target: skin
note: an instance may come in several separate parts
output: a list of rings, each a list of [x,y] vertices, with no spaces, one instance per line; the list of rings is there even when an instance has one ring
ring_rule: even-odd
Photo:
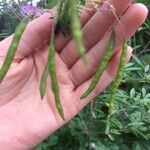
[[[101,11],[97,11],[94,15],[94,11],[83,11],[81,15],[81,20],[83,28],[84,41],[87,52],[88,65],[86,66],[78,56],[74,42],[68,36],[64,38],[62,34],[59,34],[56,38],[56,49],[57,51],[55,60],[57,71],[57,77],[60,89],[60,95],[66,120],[65,123],[59,115],[55,107],[53,94],[49,87],[50,87],[50,81],[48,80],[48,84],[45,96],[41,102],[39,90],[39,82],[47,60],[49,35],[51,34],[51,27],[52,19],[50,22],[49,18],[51,14],[45,14],[39,18],[31,22],[24,33],[18,48],[15,58],[7,75],[3,82],[0,85],[0,137],[0,145],[1,149],[10,150],[28,150],[32,148],[67,122],[71,119],[98,94],[109,85],[114,78],[118,67],[120,54],[120,49],[123,37],[122,32],[122,28],[119,23],[115,25],[115,30],[117,37],[115,40],[115,46],[114,53],[99,83],[93,92],[88,97],[81,101],[80,98],[83,93],[89,86],[93,76],[96,71],[98,63],[103,56],[109,35],[105,32],[113,25],[109,18],[114,21],[114,18],[112,14],[105,5],[104,8],[106,14],[105,17]],[[147,11],[146,7],[140,4],[133,4],[121,18],[121,21],[124,26],[126,38],[130,38],[145,20],[147,15]],[[13,35],[0,42],[0,64],[2,65]],[[117,16],[122,14],[129,4],[131,0],[119,1],[112,0],[111,2],[115,5]],[[126,62],[128,61],[131,55],[132,48],[128,47]]]

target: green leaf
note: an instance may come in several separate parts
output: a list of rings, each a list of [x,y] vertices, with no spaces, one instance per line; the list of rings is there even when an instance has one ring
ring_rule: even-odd
[[[146,89],[144,88],[142,88],[142,96],[145,97],[146,95]]]
[[[141,66],[143,69],[144,67],[141,61],[139,61],[141,60],[137,58],[137,55],[136,57],[133,53],[132,55],[133,59],[137,62],[137,64]]]
[[[133,98],[134,97],[136,92],[134,88],[132,88],[130,92],[130,97]]]
[[[150,65],[146,65],[144,69],[146,71],[144,72],[148,72],[150,68]]]
[[[108,136],[113,142],[115,140],[113,136],[114,135],[108,134]]]
[[[139,143],[137,142],[135,142],[132,147],[132,150],[142,150]]]

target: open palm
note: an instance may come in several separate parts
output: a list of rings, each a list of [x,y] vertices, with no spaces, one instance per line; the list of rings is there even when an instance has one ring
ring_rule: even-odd
[[[88,65],[84,65],[77,53],[75,43],[69,36],[64,37],[62,34],[58,34],[56,38],[56,54],[55,60],[57,71],[57,77],[60,89],[60,93],[66,121],[63,121],[59,115],[56,108],[52,91],[50,89],[50,79],[48,79],[46,93],[43,100],[41,100],[39,92],[39,82],[46,63],[49,39],[51,32],[51,26],[52,22],[49,18],[51,14],[47,13],[30,23],[24,33],[20,43],[13,63],[6,77],[0,86],[0,144],[1,149],[12,150],[30,149],[71,119],[89,102],[105,88],[110,84],[114,77],[119,63],[120,49],[123,36],[130,38],[138,28],[145,20],[147,14],[147,10],[142,4],[131,4],[131,0],[121,1],[117,1],[111,0],[111,1],[115,8],[116,13],[118,17],[125,13],[121,18],[120,23],[115,23],[115,35],[116,33],[114,53],[111,60],[98,85],[91,95],[84,100],[80,100],[80,96],[88,87],[103,55],[108,44],[109,36],[108,30],[112,27],[116,19],[113,13],[109,10],[108,5],[104,4],[102,8],[96,12],[84,10],[81,14],[82,29],[84,36],[84,43],[87,51]],[[12,39],[13,35],[0,42],[0,63],[2,64]],[[128,46],[127,62],[130,58],[132,49]]]

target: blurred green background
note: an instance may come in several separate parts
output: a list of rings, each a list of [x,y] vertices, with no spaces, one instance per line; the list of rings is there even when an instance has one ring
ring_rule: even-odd
[[[108,99],[110,92],[109,87],[98,96],[72,120],[67,124],[45,140],[34,149],[37,150],[104,150],[150,150],[150,13],[145,23],[139,29],[129,42],[129,43],[134,49],[132,57],[130,61],[126,66],[125,70],[124,77],[121,84],[116,96],[115,109],[114,114],[110,121],[110,127],[111,129],[108,135],[105,134],[106,123],[106,119],[108,112]],[[4,0],[0,0],[0,41],[6,37],[14,32],[15,28],[20,21],[19,14],[20,6],[28,2],[32,2],[31,0],[25,1],[19,1],[19,4],[13,0],[8,3]],[[49,8],[54,5],[56,0],[41,0],[37,5],[43,8]],[[139,2],[144,3],[150,10],[150,0],[136,0]]]

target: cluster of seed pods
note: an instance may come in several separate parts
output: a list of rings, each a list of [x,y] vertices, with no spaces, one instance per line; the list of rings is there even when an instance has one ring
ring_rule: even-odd
[[[58,0],[57,7],[57,15],[55,19],[54,17],[54,23],[52,29],[53,33],[52,31],[51,39],[49,47],[48,60],[41,78],[40,85],[39,89],[40,89],[41,100],[42,99],[43,99],[45,93],[47,77],[50,75],[51,81],[51,88],[54,94],[56,108],[57,108],[58,112],[62,118],[63,119],[65,119],[63,108],[61,104],[61,102],[59,92],[59,86],[57,80],[56,73],[55,60],[54,62],[55,52],[55,44],[54,37],[58,32],[62,32],[65,37],[65,34],[72,34],[72,36],[76,43],[78,52],[80,56],[83,60],[83,62],[86,62],[86,58],[85,51],[82,40],[83,39],[81,29],[80,23],[80,19],[78,14],[79,10],[79,8],[75,0]],[[26,17],[20,24],[17,28],[5,59],[1,69],[0,70],[0,83],[3,80],[7,72],[8,71],[13,60],[19,43],[21,37],[28,23],[28,21],[29,17]],[[108,46],[105,53],[103,58],[97,70],[89,87],[85,93],[81,96],[81,100],[82,99],[88,96],[95,88],[103,73],[107,66],[110,59],[111,58],[114,47],[114,41],[115,37],[114,36],[114,32],[112,32],[111,35]],[[120,64],[118,68],[117,74],[112,86],[113,88],[112,92],[110,96],[109,110],[108,119],[112,114],[112,112],[115,99],[115,94],[121,81],[122,76],[125,63],[127,44],[126,40],[124,38],[122,45],[122,51],[120,59]],[[97,6],[103,0],[90,0],[90,2],[94,4],[94,6]],[[68,28],[70,29],[69,33],[67,33]],[[88,61],[87,64],[88,66]]]

